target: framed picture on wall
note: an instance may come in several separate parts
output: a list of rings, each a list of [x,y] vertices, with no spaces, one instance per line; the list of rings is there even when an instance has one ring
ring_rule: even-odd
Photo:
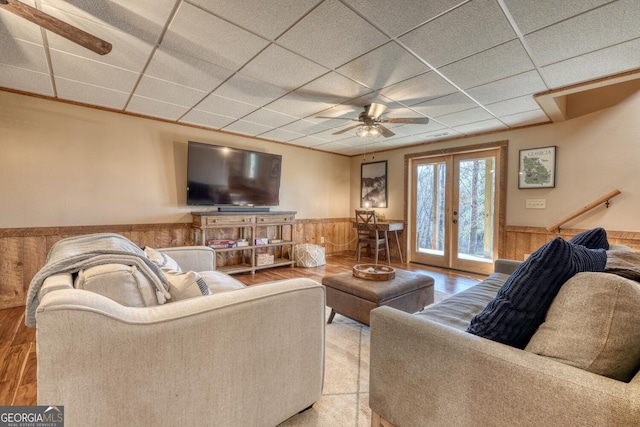
[[[361,164],[361,202],[360,206],[364,208],[387,208],[387,161],[378,161],[380,162],[367,163]]]
[[[522,189],[537,188],[555,188],[556,162],[556,146],[549,146],[537,148],[521,150],[519,151],[518,188]]]

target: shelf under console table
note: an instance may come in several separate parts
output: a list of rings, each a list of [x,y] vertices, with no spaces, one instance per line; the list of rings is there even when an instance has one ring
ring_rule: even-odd
[[[296,261],[292,259],[294,253],[295,239],[295,211],[260,211],[256,212],[246,211],[232,212],[206,211],[204,212],[192,212],[193,220],[192,227],[194,234],[194,241],[196,245],[209,245],[216,251],[216,269],[229,274],[247,272],[255,273],[256,270],[288,265],[293,267]],[[232,247],[211,244],[215,241],[219,242],[232,241]],[[244,246],[238,246],[242,241],[246,242]]]

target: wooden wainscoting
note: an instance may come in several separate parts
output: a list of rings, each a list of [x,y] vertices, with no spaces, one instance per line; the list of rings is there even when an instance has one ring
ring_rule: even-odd
[[[501,248],[499,257],[511,259],[523,260],[530,254],[547,242],[558,236],[562,237],[567,240],[579,233],[586,230],[582,229],[562,229],[558,232],[549,232],[543,227],[509,226],[505,226],[505,246]],[[628,246],[640,252],[640,232],[634,232],[607,230],[607,236],[609,243],[620,244]]]
[[[24,305],[30,281],[40,268],[44,266],[47,254],[54,243],[64,238],[85,234],[113,232],[123,235],[139,246],[164,247],[180,246],[193,244],[193,237],[191,223],[172,223],[168,224],[146,224],[61,227],[17,228],[0,229],[0,309]],[[353,230],[351,218],[338,218],[334,219],[305,219],[296,221],[296,243],[311,243],[324,246],[326,255],[341,254],[355,249],[355,231]],[[319,243],[324,236],[325,244]]]

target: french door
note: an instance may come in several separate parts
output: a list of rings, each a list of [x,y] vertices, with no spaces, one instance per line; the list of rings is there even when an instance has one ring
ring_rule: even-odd
[[[499,182],[498,163],[499,150],[491,150],[476,152],[455,154],[413,160],[411,170],[411,224],[410,261],[489,275],[493,270],[493,263],[497,253],[498,195],[496,191]]]

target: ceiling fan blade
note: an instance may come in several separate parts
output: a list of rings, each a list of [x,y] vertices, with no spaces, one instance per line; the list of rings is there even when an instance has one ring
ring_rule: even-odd
[[[384,118],[379,121],[382,123],[395,123],[416,124],[428,124],[429,122],[429,118],[425,117],[420,117],[416,118]]]
[[[396,135],[392,131],[380,124],[377,125],[379,131],[381,135],[387,138]]]
[[[361,126],[360,124],[356,124],[356,125],[351,126],[341,130],[334,133],[332,134],[334,135],[338,135],[346,132],[357,127]]]
[[[386,109],[386,105],[374,103],[369,104],[371,105],[365,106],[365,111],[366,115],[374,118],[378,118]]]
[[[55,33],[100,55],[104,55],[110,52],[112,48],[111,44],[80,29],[64,22],[54,17],[28,5],[16,0],[0,0],[0,8],[4,9],[38,25],[45,29]]]
[[[340,120],[347,120],[358,121],[358,119],[349,118],[341,117],[335,117],[319,116],[315,116],[315,118],[329,119]]]

